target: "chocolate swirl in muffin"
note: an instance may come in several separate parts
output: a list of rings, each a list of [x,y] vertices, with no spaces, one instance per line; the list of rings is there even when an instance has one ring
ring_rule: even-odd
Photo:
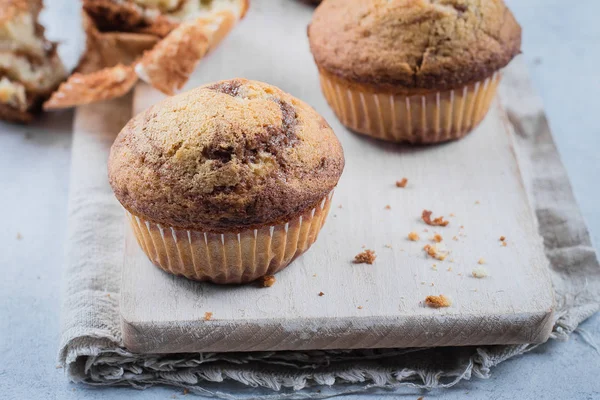
[[[165,100],[132,119],[119,135],[113,146],[109,163],[110,182],[119,201],[131,212],[154,222],[181,228],[218,232],[245,229],[278,223],[307,211],[323,199],[335,186],[342,172],[344,161],[341,146],[328,124],[309,106],[276,88],[263,83],[241,79],[235,79],[202,87]]]

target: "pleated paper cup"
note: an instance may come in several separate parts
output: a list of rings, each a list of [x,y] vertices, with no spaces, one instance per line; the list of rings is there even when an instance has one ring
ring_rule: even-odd
[[[329,104],[342,124],[354,131],[387,141],[418,143],[437,143],[461,138],[475,128],[483,119],[488,111],[497,89],[501,76],[499,71],[486,79],[457,89],[417,94],[380,93],[371,91],[365,86],[351,84],[331,75],[324,71],[320,71],[320,77],[322,90]]]
[[[127,211],[127,215],[138,243],[150,260],[157,266],[167,272],[177,275],[181,275],[193,280],[206,281],[222,284],[237,284],[250,282],[267,275],[273,274],[283,269],[298,256],[307,250],[315,242],[329,212],[333,191],[314,208],[285,223],[232,233],[215,233],[169,227],[148,221]]]

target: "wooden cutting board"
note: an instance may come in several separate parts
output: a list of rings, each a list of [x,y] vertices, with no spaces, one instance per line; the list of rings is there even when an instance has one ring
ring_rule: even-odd
[[[495,102],[486,119],[474,132],[461,141],[430,147],[412,147],[380,142],[350,132],[338,123],[320,92],[316,70],[306,44],[305,28],[311,16],[309,7],[293,2],[284,2],[267,11],[253,9],[237,31],[200,68],[189,88],[210,81],[238,76],[270,82],[312,104],[328,121],[342,142],[346,157],[346,168],[334,196],[329,218],[312,248],[276,276],[278,282],[268,289],[252,285],[233,287],[194,282],[162,272],[150,263],[127,228],[121,292],[121,312],[124,343],[131,351],[165,353],[201,351],[243,351],[443,346],[545,342],[553,324],[553,292],[542,247],[515,155],[513,131],[499,102]],[[430,258],[422,248],[439,232],[450,255],[443,261]],[[145,85],[137,88],[133,107],[138,112],[163,97]],[[419,218],[425,208],[451,221],[447,227],[429,227]],[[424,306],[425,296],[441,294],[451,299],[452,307],[435,309]],[[365,248],[374,250],[378,257],[373,265],[352,264],[353,257]],[[483,266],[490,275],[480,279],[473,277],[472,270]],[[409,180],[407,188],[397,188],[395,182],[405,176]],[[271,45],[248,47],[248,37]],[[422,238],[417,242],[409,241],[406,236],[413,230]],[[281,62],[280,49],[287,49],[286,62]],[[281,63],[275,70],[271,63],[275,58]],[[518,61],[509,68],[525,68]],[[498,238],[506,236],[506,247]],[[207,311],[213,318],[205,321]],[[279,37],[271,32],[285,32]]]

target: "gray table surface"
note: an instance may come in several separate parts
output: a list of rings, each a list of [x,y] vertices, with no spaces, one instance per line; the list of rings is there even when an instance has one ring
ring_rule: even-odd
[[[182,398],[180,390],[162,387],[143,391],[127,388],[93,388],[69,383],[56,362],[59,332],[61,278],[64,262],[71,137],[72,112],[62,112],[47,116],[33,126],[23,127],[0,124],[0,206],[5,225],[0,235],[0,397],[8,399],[69,399],[74,398],[157,399]],[[568,4],[563,0],[507,0],[524,29],[524,53],[531,70],[536,88],[542,96],[559,151],[571,179],[575,194],[590,230],[595,248],[600,250],[600,209],[597,199],[600,195],[600,126],[597,122],[600,90],[600,26],[596,17],[600,12],[600,3],[596,0],[578,0]],[[435,398],[544,399],[549,398],[600,399],[600,353],[586,343],[581,334],[576,334],[567,342],[549,342],[526,355],[509,361],[494,369],[490,380],[472,379],[446,391],[423,392],[409,389],[403,392],[407,398]],[[600,345],[600,315],[595,315],[581,326],[592,341]],[[371,394],[352,397],[375,399],[383,396]]]

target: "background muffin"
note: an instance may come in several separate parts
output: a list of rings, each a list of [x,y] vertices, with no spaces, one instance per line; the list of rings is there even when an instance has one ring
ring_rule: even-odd
[[[309,247],[315,240],[329,209],[331,194],[342,172],[344,160],[340,144],[326,121],[305,103],[268,84],[242,79],[234,79],[205,86],[165,100],[132,119],[119,134],[112,148],[109,161],[109,179],[116,196],[129,213],[138,242],[154,263],[167,271],[194,279],[226,283],[248,282],[281,269]]]
[[[474,128],[484,117],[494,96],[500,77],[499,70],[520,52],[521,28],[501,0],[375,0],[371,1],[351,0],[325,0],[316,10],[308,30],[311,50],[320,72],[322,88],[329,103],[342,123],[353,130],[387,140],[430,143],[460,138]]]

